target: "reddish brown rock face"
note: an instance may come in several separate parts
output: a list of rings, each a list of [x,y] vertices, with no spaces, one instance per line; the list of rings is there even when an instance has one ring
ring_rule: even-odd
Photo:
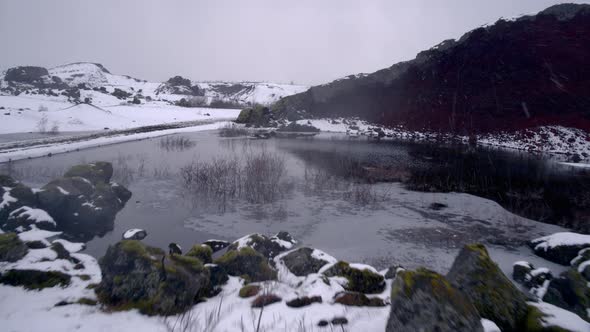
[[[546,12],[514,21],[499,21],[491,27],[475,29],[456,42],[448,41],[433,49],[420,53],[416,59],[361,77],[351,78],[312,88],[306,93],[284,98],[276,107],[280,112],[287,113],[303,109],[315,117],[332,116],[356,116],[385,125],[405,125],[410,129],[454,132],[463,134],[527,128],[541,125],[556,124],[590,130],[590,13],[590,5],[581,5],[574,8],[575,14],[565,17]]]

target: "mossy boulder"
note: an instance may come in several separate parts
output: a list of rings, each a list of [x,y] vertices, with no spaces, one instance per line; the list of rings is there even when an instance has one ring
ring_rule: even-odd
[[[187,256],[191,256],[197,258],[202,262],[207,264],[208,263],[212,263],[212,256],[213,252],[211,248],[209,246],[205,245],[194,245],[186,254]]]
[[[521,331],[526,321],[527,309],[526,298],[502,272],[497,265],[491,259],[484,245],[478,244],[473,244],[463,247],[447,275],[447,279],[458,289],[465,293],[477,309],[481,317],[491,320],[503,331]]]
[[[215,263],[220,266],[230,275],[243,277],[249,282],[256,282],[270,280],[276,280],[277,276],[276,272],[270,266],[266,258],[260,253],[249,247],[244,247],[238,250],[230,250],[216,260]]]
[[[272,114],[269,108],[261,105],[256,105],[255,107],[243,109],[238,116],[235,123],[248,124],[256,126],[267,126],[272,119]]]
[[[348,282],[345,288],[350,291],[371,294],[384,292],[385,286],[385,282],[383,276],[368,269],[358,269],[350,266],[348,262],[339,261],[322,273],[328,277],[332,277],[337,276],[346,278]]]
[[[30,270],[10,269],[0,276],[0,284],[5,284],[13,286],[22,286],[27,289],[39,290],[40,289],[58,286],[65,287],[69,285],[72,277],[59,271],[48,271]]]
[[[239,297],[244,298],[252,297],[257,295],[261,291],[261,287],[259,285],[255,285],[251,284],[252,285],[246,285],[239,290]]]
[[[324,266],[330,262],[320,259],[313,257],[314,248],[303,247],[292,251],[285,255],[280,257],[280,259],[284,264],[290,272],[297,276],[304,276],[308,275],[312,273],[317,273]]]
[[[142,313],[152,315],[169,315],[185,311],[208,292],[210,280],[209,272],[198,259],[194,257],[177,255],[169,256],[161,249],[150,247],[137,240],[123,240],[114,245],[109,247],[104,257],[99,260],[102,272],[102,280],[96,290],[101,302],[116,310],[139,309]]]
[[[552,279],[543,298],[543,301],[554,305],[575,313],[585,320],[590,321],[588,314],[588,310],[590,310],[590,287],[588,287],[588,281],[575,269],[571,268],[561,274],[559,278]]]
[[[24,257],[28,253],[28,248],[26,244],[21,241],[17,234],[13,233],[5,233],[0,235],[0,261],[4,261],[13,262],[17,261]]]
[[[464,294],[457,289],[442,275],[425,269],[420,269],[416,271],[400,271],[392,286],[390,315],[386,327],[386,332],[409,331],[431,331],[450,332],[463,331],[468,332],[483,331],[480,317],[475,307]]]
[[[88,180],[94,184],[101,183],[109,183],[110,180],[113,174],[113,167],[111,163],[107,162],[94,162],[96,163],[76,165],[70,168],[64,175],[64,177],[80,177],[84,178]]]
[[[365,294],[356,292],[343,292],[336,295],[333,302],[340,304],[348,306],[354,306],[377,307],[382,307],[386,305],[384,301],[380,298],[368,298]]]

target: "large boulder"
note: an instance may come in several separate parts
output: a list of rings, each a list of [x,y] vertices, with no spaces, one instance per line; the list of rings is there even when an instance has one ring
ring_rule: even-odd
[[[179,255],[168,256],[160,249],[147,246],[136,240],[123,240],[114,245],[109,247],[104,257],[100,259],[100,265],[102,272],[102,280],[96,291],[101,302],[116,310],[122,310],[137,308],[143,313],[151,315],[157,314],[164,315],[169,315],[182,312],[189,308],[201,297],[208,293],[210,279],[209,272],[197,258]]]
[[[64,232],[64,235],[74,239],[86,241],[97,235],[102,236],[107,232],[113,230],[115,216],[125,205],[131,196],[131,192],[119,184],[109,182],[112,175],[112,167],[110,163],[97,162],[93,164],[75,166],[66,172],[66,176],[54,180],[47,184],[37,194],[39,207],[49,213],[57,223],[57,229]]]
[[[346,278],[347,282],[345,289],[353,292],[368,293],[368,294],[381,293],[385,288],[385,282],[383,276],[367,268],[361,269],[353,267],[348,262],[339,261],[322,273],[328,277],[333,277],[337,276]]]
[[[216,260],[215,263],[224,269],[229,275],[242,277],[249,282],[256,282],[270,280],[276,280],[277,276],[276,272],[270,266],[267,259],[261,254],[250,247],[243,247],[238,250],[230,250]]]
[[[581,234],[570,232],[560,232],[547,236],[538,238],[530,241],[529,246],[534,250],[535,254],[548,260],[564,265],[570,265],[571,261],[578,256],[578,253],[585,248],[590,248],[590,235]]]
[[[0,261],[4,261],[13,262],[17,261],[24,257],[28,253],[28,248],[19,238],[16,233],[5,233],[0,235]]]
[[[479,315],[473,304],[443,276],[428,270],[420,269],[416,271],[400,271],[392,286],[391,301],[391,309],[386,328],[386,332],[408,331],[475,332],[483,330]]]
[[[494,322],[504,331],[521,331],[526,324],[527,308],[526,298],[502,272],[499,268],[491,259],[485,247],[480,244],[472,244],[463,247],[447,275],[447,279],[467,296],[475,306],[482,317]]]
[[[562,273],[559,278],[552,279],[543,298],[543,301],[554,305],[575,313],[585,320],[590,321],[590,317],[588,315],[590,308],[590,287],[588,287],[588,283],[577,270],[572,268]]]
[[[290,272],[297,276],[305,276],[313,273],[317,273],[322,267],[329,263],[329,262],[316,255],[314,256],[315,249],[304,247],[300,248],[285,254],[284,256],[280,256],[280,259],[284,264]]]
[[[45,230],[54,231],[56,228],[56,223],[52,217],[47,212],[43,210],[27,206],[23,206],[12,211],[7,218],[5,223],[2,224],[2,229],[6,231],[16,231],[20,232],[24,231],[31,230],[33,225],[37,228]]]

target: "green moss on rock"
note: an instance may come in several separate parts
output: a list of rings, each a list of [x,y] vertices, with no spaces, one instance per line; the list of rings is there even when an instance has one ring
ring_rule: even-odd
[[[168,256],[160,249],[147,246],[140,241],[132,240],[123,240],[108,249],[106,254],[100,261],[103,278],[96,291],[100,301],[114,310],[126,310],[135,308],[146,314],[153,315],[157,314],[168,315],[182,312],[190,307],[209,291],[210,279],[209,270],[205,269],[199,259],[193,257],[177,255]]]
[[[259,285],[246,285],[239,290],[239,297],[244,298],[255,296],[260,292],[261,288]]]
[[[491,259],[485,247],[479,243],[464,246],[455,260],[447,277],[453,286],[464,292],[475,306],[481,316],[494,322],[504,331],[521,331],[524,327],[528,310],[525,297],[503,273]]]
[[[350,266],[347,262],[339,261],[323,273],[329,277],[338,276],[346,278],[348,282],[345,288],[350,291],[372,294],[375,293],[381,293],[385,288],[385,284],[383,276],[367,269],[362,270],[350,267]]]
[[[443,276],[435,272],[425,269],[419,269],[415,271],[404,270],[399,272],[393,283],[391,295],[392,302],[390,315],[387,325],[386,331],[390,332],[397,331],[482,331],[483,329],[480,322],[480,318],[475,307],[464,294],[457,289]]]
[[[204,264],[212,263],[212,256],[213,252],[211,248],[207,245],[194,245],[189,251],[186,255],[187,256],[191,256],[200,259]]]

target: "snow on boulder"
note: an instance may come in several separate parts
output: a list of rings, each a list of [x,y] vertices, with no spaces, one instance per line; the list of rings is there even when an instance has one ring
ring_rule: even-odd
[[[230,242],[222,240],[219,240],[211,239],[206,241],[202,244],[209,246],[212,249],[213,253],[217,252],[229,246],[230,244]]]
[[[273,258],[279,254],[292,248],[297,243],[288,232],[280,232],[270,238],[261,234],[251,234],[243,237],[235,241],[230,245],[228,247],[227,251],[238,250],[245,247],[250,247],[267,258]]]
[[[127,240],[140,240],[144,239],[147,235],[147,233],[145,230],[141,229],[133,228],[135,229],[130,229],[124,232],[122,236],[122,239]]]
[[[43,210],[27,206],[23,206],[11,212],[6,222],[3,226],[3,229],[13,230],[17,229],[24,230],[31,230],[30,225],[35,224],[39,229],[52,230],[56,230],[56,223],[52,217],[47,212]]]
[[[571,261],[578,256],[578,254],[582,249],[590,247],[590,235],[587,235],[570,232],[560,232],[547,236],[538,238],[530,241],[529,245],[534,251],[536,255],[557,263],[564,265],[570,265]]]

